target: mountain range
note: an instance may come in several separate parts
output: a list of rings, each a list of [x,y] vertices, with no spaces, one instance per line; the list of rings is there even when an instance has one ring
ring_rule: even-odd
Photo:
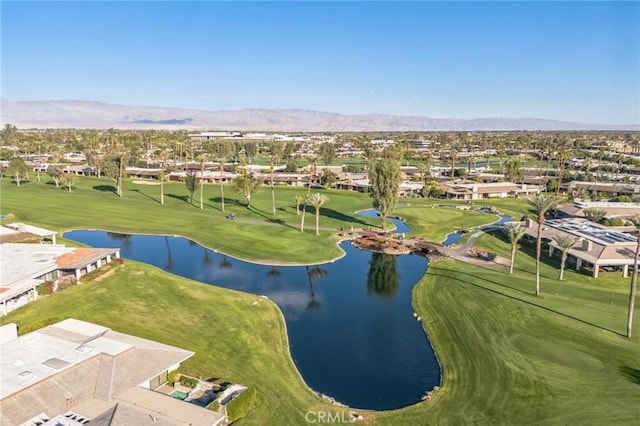
[[[0,116],[2,125],[10,123],[21,129],[32,128],[148,129],[223,130],[283,132],[334,132],[357,131],[471,131],[566,130],[580,131],[595,130],[640,130],[639,125],[613,125],[580,123],[534,118],[506,118],[500,117],[465,119],[377,114],[349,115],[301,109],[249,109],[222,111],[209,111],[195,109],[121,105],[87,101],[64,100],[60,101],[15,101],[2,99]]]

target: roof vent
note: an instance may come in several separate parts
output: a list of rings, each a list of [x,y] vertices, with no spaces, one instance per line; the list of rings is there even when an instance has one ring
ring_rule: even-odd
[[[93,347],[88,345],[79,345],[75,350],[75,351],[83,354],[87,354],[92,352],[93,351]]]
[[[44,365],[51,368],[58,370],[59,370],[72,364],[69,363],[69,362],[62,360],[58,358],[51,358],[46,361],[42,364]]]
[[[33,377],[33,373],[30,371],[26,370],[22,372],[19,375],[20,378],[25,379]]]

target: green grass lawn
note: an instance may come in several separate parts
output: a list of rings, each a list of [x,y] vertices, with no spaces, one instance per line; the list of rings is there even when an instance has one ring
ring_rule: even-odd
[[[564,282],[557,281],[557,262],[544,259],[540,297],[533,296],[535,284],[533,251],[526,249],[517,253],[516,274],[509,276],[506,268],[492,269],[450,261],[433,263],[413,291],[413,302],[443,366],[444,383],[433,399],[403,409],[365,414],[365,423],[397,425],[437,424],[634,424],[640,416],[640,316],[637,312],[632,340],[624,338],[629,279],[608,273],[597,279],[568,270]],[[275,305],[258,297],[182,279],[141,263],[125,261],[125,266],[103,281],[83,284],[44,298],[4,317],[0,322],[16,321],[23,329],[43,319],[73,317],[102,324],[116,330],[178,346],[197,352],[184,366],[186,371],[204,377],[219,377],[256,387],[257,404],[242,424],[303,424],[307,410],[338,411],[314,395],[304,384],[290,359],[283,317]],[[124,231],[179,233],[236,256],[296,261],[331,257],[336,244],[327,232],[320,237],[264,222],[246,224],[226,220],[212,201],[203,212],[178,198],[168,197],[166,206],[157,205],[158,187],[127,184],[123,201],[93,188],[107,180],[82,179],[78,189],[71,193],[33,182],[20,189],[2,181],[2,214],[15,213],[17,219],[58,229],[90,227]],[[457,210],[420,207],[435,203],[431,200],[411,200],[412,207],[397,210],[420,235],[434,237],[450,230],[493,221],[495,216],[468,212],[454,219],[446,214],[459,214]],[[377,225],[378,221],[354,216],[353,211],[371,206],[367,195],[328,190],[333,217],[322,217],[320,226]],[[297,219],[292,198],[303,189],[278,188],[279,216],[286,222]],[[507,257],[509,246],[496,236],[484,235],[475,244]],[[496,200],[495,205],[506,213],[528,210],[523,200]],[[270,212],[270,194],[266,187],[254,203],[260,211]],[[260,215],[237,206],[229,208],[242,218],[255,219]],[[178,196],[187,194],[183,185],[173,184],[166,191]],[[314,247],[308,255],[300,251]]]
[[[306,195],[306,189],[280,186],[276,188],[276,217],[272,215],[270,188],[265,187],[252,198],[252,209],[246,209],[244,201],[228,187],[225,188],[226,210],[221,212],[219,185],[205,185],[205,209],[199,209],[199,195],[195,194],[194,205],[189,204],[188,193],[183,183],[170,183],[165,185],[165,205],[160,205],[160,186],[141,185],[126,181],[124,185],[124,198],[118,198],[113,192],[113,182],[106,179],[81,178],[72,193],[45,183],[44,176],[42,184],[34,180],[18,187],[6,179],[0,179],[2,198],[0,214],[14,213],[16,221],[23,221],[56,230],[84,229],[102,229],[117,232],[163,234],[179,234],[237,258],[266,263],[313,263],[331,260],[344,254],[335,243],[334,230],[380,226],[380,220],[356,215],[355,211],[372,207],[368,195],[336,190],[319,190],[331,198],[321,209],[320,227],[334,231],[322,231],[320,236],[315,236],[315,211],[308,205],[304,233],[299,232],[301,216],[296,215],[295,195]],[[237,213],[238,220],[229,220],[224,217],[231,212]]]
[[[414,304],[423,321],[444,369],[444,385],[433,399],[402,410],[382,414],[376,421],[381,424],[565,424],[574,425],[635,424],[640,416],[640,347],[638,337],[630,341],[616,333],[624,332],[625,312],[621,305],[625,298],[621,288],[601,290],[602,296],[612,291],[616,297],[604,298],[595,307],[589,296],[596,289],[589,289],[584,293],[576,289],[571,300],[557,300],[547,295],[541,299],[531,295],[531,284],[517,284],[522,277],[514,279],[487,269],[447,260],[431,266],[426,276],[414,290]],[[616,321],[601,317],[599,309],[607,306],[612,298],[619,302],[616,308]],[[551,290],[546,279],[542,289]],[[573,319],[574,314],[588,320]]]
[[[290,357],[284,320],[277,306],[270,301],[256,296],[203,284],[169,274],[151,266],[126,260],[125,265],[103,280],[74,286],[60,293],[44,297],[2,318],[2,323],[15,322],[21,327],[51,318],[64,318],[71,317],[104,325],[115,330],[177,346],[197,353],[183,364],[181,371],[203,378],[220,378],[255,387],[257,391],[257,402],[250,418],[244,423],[263,424],[302,424],[306,410],[334,409],[306,388]]]
[[[433,208],[429,206],[414,206],[395,209],[394,213],[404,218],[407,225],[413,230],[412,235],[423,237],[426,239],[439,242],[445,239],[446,235],[453,230],[457,229],[474,227],[491,223],[498,220],[498,216],[475,211],[471,211],[448,208]]]

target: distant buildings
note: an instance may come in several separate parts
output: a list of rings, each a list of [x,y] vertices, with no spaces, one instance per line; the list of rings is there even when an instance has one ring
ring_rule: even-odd
[[[446,193],[447,198],[462,200],[476,200],[490,198],[501,198],[527,196],[540,192],[541,188],[537,185],[518,184],[507,182],[475,183],[461,183],[454,181],[449,182],[444,182],[440,184]]]
[[[574,217],[585,217],[585,210],[600,210],[605,212],[605,217],[609,218],[616,217],[626,218],[636,214],[640,214],[640,203],[636,202],[598,202],[576,201],[572,203],[565,203],[557,207],[558,211],[567,216]]]

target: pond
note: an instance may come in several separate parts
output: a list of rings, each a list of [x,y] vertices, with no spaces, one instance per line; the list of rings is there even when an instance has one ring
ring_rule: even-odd
[[[206,283],[269,297],[278,305],[285,317],[292,358],[307,384],[314,390],[351,407],[376,410],[393,409],[417,403],[425,393],[441,383],[441,370],[428,338],[419,321],[414,318],[411,303],[412,288],[426,272],[428,261],[419,255],[395,256],[358,250],[345,241],[340,245],[347,255],[332,263],[306,266],[265,266],[242,261],[220,254],[181,237],[118,234],[101,231],[73,231],[65,234],[66,238],[97,247],[120,247],[122,257],[152,264],[170,272]]]

